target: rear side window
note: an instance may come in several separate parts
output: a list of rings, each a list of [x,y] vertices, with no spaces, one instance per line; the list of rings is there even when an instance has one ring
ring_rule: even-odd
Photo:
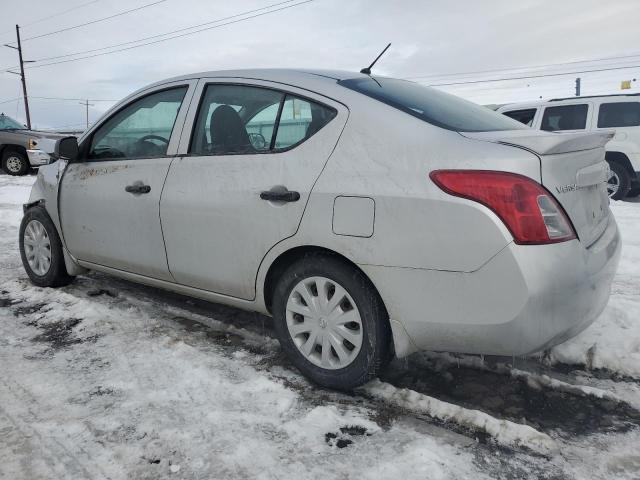
[[[530,127],[532,126],[534,117],[535,117],[536,109],[530,109],[516,110],[505,112],[501,112],[505,115],[521,123]]]
[[[275,140],[274,149],[284,149],[289,148],[301,142],[315,133],[332,119],[336,113],[335,111],[310,101],[287,95],[283,106]]]
[[[600,105],[597,126],[600,128],[625,127],[640,126],[640,102],[617,102],[613,103],[604,103]]]
[[[578,130],[586,128],[586,124],[588,109],[588,104],[578,104],[574,105],[568,105],[551,107],[547,107],[544,112],[541,127],[542,130],[550,131],[567,130]]]
[[[498,131],[526,129],[527,127],[508,117],[484,107],[429,87],[405,80],[377,77],[364,77],[338,81],[340,85],[368,96],[433,125],[450,130],[464,132]]]
[[[309,138],[336,116],[335,110],[317,103],[272,89],[251,86],[210,84],[206,87],[199,110],[190,145],[190,153],[196,155],[220,155],[268,153],[293,147]]]

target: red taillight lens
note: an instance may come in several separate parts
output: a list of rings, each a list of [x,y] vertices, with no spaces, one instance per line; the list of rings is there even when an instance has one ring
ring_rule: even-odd
[[[513,236],[517,244],[544,244],[560,242],[576,238],[576,234],[565,212],[555,199],[544,187],[528,177],[512,173],[480,170],[438,170],[430,172],[430,178],[444,191],[452,195],[478,202],[489,208],[502,220]]]

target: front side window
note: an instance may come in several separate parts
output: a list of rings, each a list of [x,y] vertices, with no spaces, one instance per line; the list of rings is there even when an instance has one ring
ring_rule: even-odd
[[[548,131],[571,130],[578,130],[586,128],[586,124],[588,109],[588,104],[578,104],[574,105],[568,105],[551,107],[547,107],[544,112],[541,127],[542,130]]]
[[[640,102],[618,102],[614,103],[604,103],[600,105],[597,127],[602,128],[625,127],[640,126]]]
[[[161,157],[166,156],[169,142],[179,110],[187,90],[186,86],[164,90],[148,95],[133,102],[114,115],[95,131],[92,137],[88,159],[123,159]]]
[[[193,155],[221,155],[267,153],[290,148],[308,139],[336,115],[334,110],[311,101],[278,91],[255,86],[210,84],[206,88],[199,108],[189,151]]]
[[[428,123],[445,129],[462,132],[502,131],[525,129],[524,125],[490,109],[473,103],[450,94],[409,81],[397,79],[380,77],[361,77],[338,81],[340,85],[382,102]]]
[[[514,111],[501,112],[505,115],[521,123],[530,127],[532,126],[536,111],[535,107],[534,109],[512,110]]]

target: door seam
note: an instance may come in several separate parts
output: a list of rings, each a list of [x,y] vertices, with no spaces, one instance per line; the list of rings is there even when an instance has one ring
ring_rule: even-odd
[[[166,173],[161,190],[158,203],[158,216],[163,243],[163,246],[165,254],[165,260],[167,268],[169,275],[173,282],[178,283],[175,278],[171,271],[170,266],[168,260],[168,256],[165,238],[163,229],[161,213],[161,206],[163,194],[167,179],[170,172],[173,164],[176,158],[182,158],[175,155],[171,160]]]

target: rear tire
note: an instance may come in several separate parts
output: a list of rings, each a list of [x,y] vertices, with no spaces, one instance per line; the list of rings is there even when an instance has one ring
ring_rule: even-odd
[[[42,287],[58,287],[67,285],[73,281],[75,277],[69,275],[65,266],[61,240],[53,223],[44,208],[40,206],[35,206],[26,211],[21,223],[19,234],[19,245],[21,257],[26,272],[33,284]]]
[[[633,187],[627,194],[626,198],[634,198],[640,196],[640,187]]]
[[[617,162],[608,162],[612,174],[608,180],[607,189],[610,198],[614,200],[621,200],[625,198],[631,189],[631,179],[628,172],[624,166]]]
[[[30,164],[26,155],[18,150],[7,149],[2,156],[2,168],[7,174],[15,176],[21,176],[26,175],[30,168]]]
[[[324,387],[341,390],[349,390],[361,385],[374,378],[390,357],[391,337],[387,312],[377,292],[367,277],[359,270],[336,257],[326,254],[310,253],[292,264],[279,279],[274,292],[273,304],[274,324],[281,347],[291,361],[303,374],[314,382]]]

